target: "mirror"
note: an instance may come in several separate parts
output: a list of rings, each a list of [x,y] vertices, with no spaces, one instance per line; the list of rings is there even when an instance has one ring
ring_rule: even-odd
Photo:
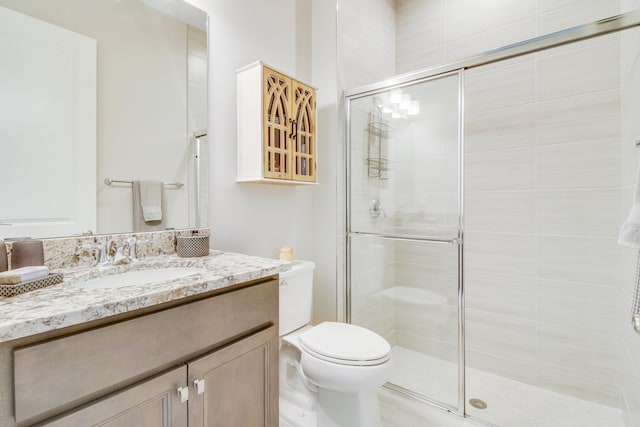
[[[0,170],[0,238],[23,236],[50,237],[80,234],[88,229],[96,233],[148,231],[134,228],[133,180],[159,181],[164,183],[161,220],[149,229],[200,227],[206,226],[206,183],[206,160],[207,100],[207,14],[180,0],[0,0],[0,94],[0,150],[3,160]],[[153,194],[152,201],[157,205],[159,195]]]

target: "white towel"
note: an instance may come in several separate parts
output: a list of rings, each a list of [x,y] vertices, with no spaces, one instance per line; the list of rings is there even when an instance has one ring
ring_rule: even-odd
[[[166,217],[165,199],[164,194],[164,186],[161,182],[145,181],[133,181],[132,196],[133,194],[133,227],[134,231],[148,231],[161,230],[165,229]],[[151,182],[151,186],[146,184]]]
[[[145,222],[158,221],[162,221],[162,191],[163,183],[158,181],[140,181],[140,201]]]
[[[0,273],[0,284],[17,284],[46,277],[48,274],[48,267],[44,266],[27,266],[4,272]]]
[[[640,172],[639,170],[634,193],[633,202],[631,210],[626,220],[623,224],[619,232],[618,243],[622,245],[637,247],[640,247]]]

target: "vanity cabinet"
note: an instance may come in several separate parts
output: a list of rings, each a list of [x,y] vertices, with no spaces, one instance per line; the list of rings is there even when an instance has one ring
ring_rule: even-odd
[[[187,366],[182,366],[120,392],[116,392],[102,400],[58,418],[39,424],[41,426],[53,427],[104,426],[155,426],[180,427],[188,425],[187,414],[185,403],[181,402],[175,390],[186,385],[185,381]]]
[[[257,62],[237,71],[237,181],[284,184],[316,184],[317,176],[316,97],[314,88],[261,63]]]
[[[13,352],[15,417],[17,425],[68,426],[197,426],[278,426],[278,282],[271,278],[213,296],[66,336],[17,348]]]

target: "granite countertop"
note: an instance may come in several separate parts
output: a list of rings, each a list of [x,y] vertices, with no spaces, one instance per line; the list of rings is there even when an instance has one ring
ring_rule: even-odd
[[[292,264],[277,260],[212,250],[209,256],[196,258],[180,258],[175,255],[167,255],[144,259],[136,263],[103,268],[74,268],[51,270],[64,273],[65,280],[60,284],[8,298],[0,298],[0,342],[3,342],[136,310],[198,294],[277,274],[290,269]],[[199,273],[167,281],[136,286],[102,289],[92,289],[77,287],[77,283],[98,277],[130,271],[168,267],[197,267],[206,269],[206,273]]]

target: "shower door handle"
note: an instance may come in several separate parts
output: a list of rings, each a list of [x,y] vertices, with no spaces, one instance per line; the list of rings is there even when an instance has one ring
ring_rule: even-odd
[[[377,218],[382,214],[384,218],[386,216],[384,210],[382,209],[380,201],[377,199],[373,199],[369,204],[369,213],[371,218]]]

